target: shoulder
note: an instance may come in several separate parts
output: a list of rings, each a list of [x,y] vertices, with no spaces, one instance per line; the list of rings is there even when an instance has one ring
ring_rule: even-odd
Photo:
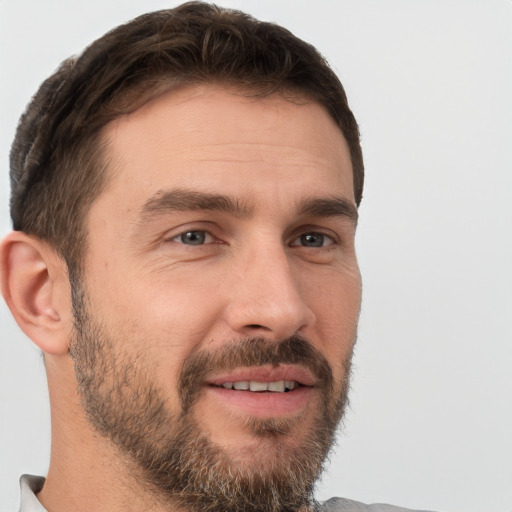
[[[395,506],[383,504],[373,504],[367,505],[359,502],[341,498],[332,498],[327,501],[322,503],[319,508],[319,512],[429,512],[427,511],[423,511],[407,509]]]

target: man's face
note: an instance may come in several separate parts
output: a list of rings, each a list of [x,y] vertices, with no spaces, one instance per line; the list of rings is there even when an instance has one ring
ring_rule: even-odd
[[[265,98],[249,98],[216,88],[203,86],[168,93],[108,125],[104,135],[109,144],[109,184],[91,208],[88,220],[88,246],[82,282],[76,296],[77,334],[71,349],[85,409],[94,426],[134,460],[154,487],[173,495],[192,493],[199,509],[210,510],[197,496],[209,493],[207,487],[225,487],[230,479],[238,481],[241,495],[260,490],[279,493],[297,484],[299,494],[309,494],[330,445],[345,402],[350,358],[356,335],[361,286],[354,247],[355,215],[351,162],[348,147],[339,129],[320,105],[306,100],[292,102],[275,95]],[[301,501],[288,497],[290,510]]]

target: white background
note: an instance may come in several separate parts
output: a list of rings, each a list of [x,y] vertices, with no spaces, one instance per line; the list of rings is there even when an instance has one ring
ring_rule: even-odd
[[[383,502],[447,512],[512,512],[512,268],[512,2],[508,0],[352,0],[330,1],[224,0],[222,5],[239,7],[263,19],[281,23],[324,53],[340,76],[361,127],[367,174],[357,247],[364,279],[364,300],[349,413],[334,457],[317,492],[320,499],[338,494],[365,502]],[[134,0],[56,1],[0,0],[0,233],[8,233],[8,154],[18,116],[42,80],[63,60],[112,27],[143,12],[176,5],[176,1]],[[16,511],[18,499],[18,475],[24,473],[46,474],[49,449],[49,415],[42,357],[18,329],[3,303],[0,310],[0,511]]]

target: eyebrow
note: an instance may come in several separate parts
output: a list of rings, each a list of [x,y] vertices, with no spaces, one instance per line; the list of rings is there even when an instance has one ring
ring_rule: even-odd
[[[221,194],[214,194],[188,190],[184,189],[174,189],[172,190],[163,190],[159,191],[144,204],[141,210],[141,215],[142,219],[147,220],[155,215],[162,214],[172,211],[197,211],[201,210],[210,211],[218,211],[232,214],[241,217],[247,217],[252,213],[254,208],[249,204]]]
[[[152,217],[174,211],[218,211],[232,214],[241,217],[248,217],[254,212],[254,206],[246,202],[221,194],[215,194],[177,188],[172,190],[160,190],[143,204],[140,215],[141,219],[147,221]],[[326,198],[309,198],[298,203],[297,210],[300,215],[319,217],[333,217],[337,216],[346,217],[357,225],[358,211],[355,205],[345,198],[335,196]]]
[[[356,206],[350,201],[342,197],[336,197],[324,198],[319,198],[307,199],[299,203],[298,212],[302,215],[308,215],[316,217],[333,217],[337,216],[346,217],[357,225],[358,217],[358,211]]]

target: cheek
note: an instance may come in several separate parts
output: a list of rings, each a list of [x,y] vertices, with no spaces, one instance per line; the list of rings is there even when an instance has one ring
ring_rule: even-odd
[[[314,311],[316,318],[316,338],[328,360],[333,362],[345,360],[351,353],[356,339],[361,300],[361,281],[359,272],[356,265],[351,272],[326,272],[322,279],[317,279],[316,283],[307,285],[304,292],[308,298],[308,306]]]
[[[148,376],[164,390],[174,387],[184,360],[191,352],[209,338],[212,324],[219,315],[218,291],[214,284],[197,276],[157,273],[151,275],[135,276],[119,266],[104,275],[94,283],[88,283],[88,293],[91,304],[91,310],[101,324],[105,325],[117,346],[119,352],[134,363],[147,368]]]
[[[144,332],[152,341],[150,350],[161,366],[174,367],[179,372],[184,359],[195,349],[208,340],[214,324],[221,314],[221,302],[218,288],[204,280],[199,284],[196,279],[186,279],[175,275],[166,279],[162,279],[148,283],[133,290],[137,297],[132,296],[127,302],[130,310],[129,319],[124,315],[125,319],[132,324],[135,331]]]
[[[139,288],[140,298],[140,305],[145,314],[151,316],[156,324],[170,326],[175,330],[182,329],[186,332],[192,331],[198,334],[205,330],[220,308],[220,302],[219,277],[213,280],[200,275],[202,273],[194,273],[194,275],[179,275],[172,273],[168,276],[161,275],[159,279],[144,282]]]

